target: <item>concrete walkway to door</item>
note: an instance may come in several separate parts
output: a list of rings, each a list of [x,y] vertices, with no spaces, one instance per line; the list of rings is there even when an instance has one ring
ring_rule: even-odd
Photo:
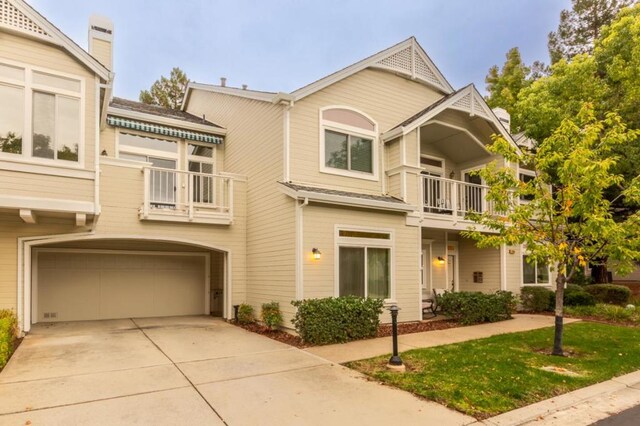
[[[367,381],[362,375],[312,354],[246,331],[210,317],[161,318],[48,324],[37,324],[24,340],[0,376],[0,424],[77,424],[96,425],[145,424],[234,425],[419,424],[459,425],[474,423],[474,419],[436,404],[418,399],[407,393]]]

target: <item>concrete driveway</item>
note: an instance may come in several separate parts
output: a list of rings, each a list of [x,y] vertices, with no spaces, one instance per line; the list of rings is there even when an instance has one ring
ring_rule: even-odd
[[[361,375],[317,356],[208,317],[161,318],[46,324],[38,324],[25,339],[0,376],[0,424],[22,425],[27,424],[154,424],[303,425],[350,424],[425,424],[456,425],[472,423],[473,419],[434,403],[420,400],[409,394],[368,381]]]

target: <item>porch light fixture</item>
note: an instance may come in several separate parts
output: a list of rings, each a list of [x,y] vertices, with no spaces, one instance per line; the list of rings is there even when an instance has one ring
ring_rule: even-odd
[[[445,264],[445,260],[442,256],[438,256],[437,258],[439,265],[443,265]]]
[[[315,260],[319,260],[320,259],[322,254],[320,250],[317,248],[313,248],[312,251],[313,257]]]
[[[449,173],[449,178],[452,179],[454,179],[455,175],[455,170],[451,170],[450,175]]]

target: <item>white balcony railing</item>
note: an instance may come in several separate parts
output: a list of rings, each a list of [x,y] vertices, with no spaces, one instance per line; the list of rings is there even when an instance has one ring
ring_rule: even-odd
[[[141,218],[148,219],[163,217],[184,218],[189,221],[201,219],[224,219],[233,220],[233,181],[231,177],[214,174],[199,173],[152,167],[143,168],[144,176],[144,200],[141,212]]]
[[[492,202],[485,199],[489,188],[484,185],[470,183],[433,176],[423,175],[423,213],[457,216],[464,216],[469,212],[486,212],[495,213]]]

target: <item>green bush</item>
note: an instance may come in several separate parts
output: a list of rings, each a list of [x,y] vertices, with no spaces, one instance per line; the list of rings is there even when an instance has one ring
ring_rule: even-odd
[[[238,311],[238,322],[241,324],[249,324],[255,321],[254,313],[254,309],[251,305],[247,304],[240,304]]]
[[[606,321],[625,323],[640,323],[640,309],[630,309],[616,305],[606,304],[598,304],[594,306],[583,306],[569,307],[564,311],[568,315],[578,317],[588,317]]]
[[[13,351],[15,341],[17,337],[17,319],[14,312],[9,310],[0,310],[0,369],[2,369],[6,364]]]
[[[585,287],[585,290],[593,296],[598,303],[606,303],[618,305],[625,305],[628,303],[631,296],[631,290],[626,286],[610,284],[593,284]]]
[[[291,301],[292,305],[296,307],[297,311],[292,321],[297,332],[304,342],[317,345],[336,343],[342,343],[376,336],[379,324],[379,320],[383,307],[383,301],[378,299],[362,298],[351,296],[344,297],[315,299],[307,299],[300,301]]]
[[[521,289],[520,301],[521,299],[522,310],[526,312],[541,312],[550,310],[555,304],[555,296],[554,292],[547,288],[543,287],[526,286]]]
[[[463,324],[467,325],[488,322],[494,322],[511,318],[511,315],[516,306],[516,299],[511,292],[501,291],[497,291],[496,293],[488,294],[477,292],[459,292],[453,293],[447,292],[442,295],[440,301],[440,305],[443,312]]]
[[[563,300],[565,306],[594,306],[596,302],[593,296],[585,291],[581,286],[573,284],[568,284],[564,291],[564,295]]]
[[[283,320],[282,314],[280,310],[278,302],[271,302],[262,304],[262,311],[261,315],[263,323],[271,329],[274,330],[278,328],[281,324]]]

